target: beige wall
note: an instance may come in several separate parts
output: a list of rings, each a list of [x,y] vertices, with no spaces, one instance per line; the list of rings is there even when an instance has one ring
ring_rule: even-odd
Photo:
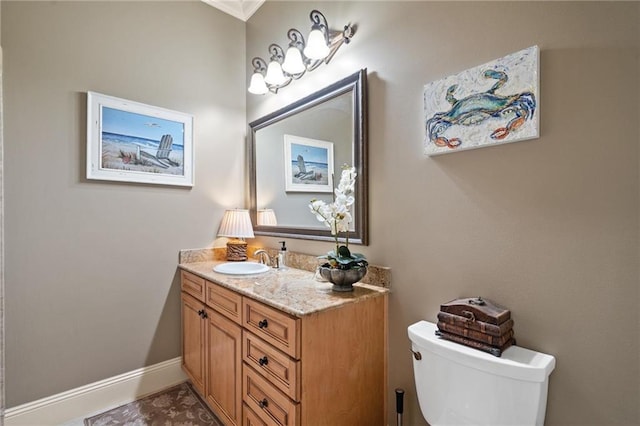
[[[247,96],[247,119],[251,121],[365,66],[369,72],[370,161],[369,165],[371,245],[362,249],[372,263],[391,266],[393,274],[390,308],[389,387],[390,424],[395,424],[393,388],[406,388],[405,425],[424,424],[417,407],[406,326],[421,319],[434,320],[440,303],[459,297],[483,295],[512,309],[519,345],[556,355],[558,364],[550,380],[547,425],[639,424],[640,348],[638,249],[639,213],[638,153],[640,4],[625,2],[515,2],[477,3],[447,2],[267,2],[247,23],[247,80],[252,56],[265,56],[270,42],[286,45],[286,32],[291,26],[308,32],[308,12],[316,6],[326,15],[333,29],[352,21],[359,26],[351,44],[342,48],[331,62],[275,95]],[[541,137],[535,140],[429,158],[422,155],[423,124],[422,85],[535,44],[541,48]],[[290,250],[321,254],[330,248],[326,243],[289,240]],[[275,240],[263,239],[274,248]]]
[[[210,246],[225,208],[244,204],[245,80],[244,23],[200,2],[2,2],[2,42],[4,51],[6,242],[6,377],[7,407],[11,407],[135,369],[180,356],[179,284],[176,274],[178,249]],[[194,114],[195,182],[193,189],[85,180],[86,130],[86,94],[87,90]]]

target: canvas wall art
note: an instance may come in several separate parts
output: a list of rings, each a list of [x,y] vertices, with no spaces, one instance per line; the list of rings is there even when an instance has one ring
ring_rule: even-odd
[[[87,179],[94,179],[170,185],[193,186],[193,168],[192,115],[117,98],[88,91],[87,156]]]
[[[426,155],[435,155],[536,138],[539,136],[539,50],[537,45],[476,67],[428,84],[424,88],[424,124],[425,128],[424,151]]]
[[[327,141],[318,140],[285,134],[284,138],[285,172],[285,191],[290,192],[333,192],[334,152],[334,143]]]

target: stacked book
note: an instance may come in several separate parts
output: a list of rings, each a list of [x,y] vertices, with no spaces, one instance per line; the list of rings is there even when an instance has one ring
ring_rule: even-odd
[[[441,305],[438,320],[436,334],[445,339],[452,341],[490,353],[499,358],[504,350],[515,343],[513,327],[514,323],[509,310],[486,299],[479,298],[465,298],[453,300]]]

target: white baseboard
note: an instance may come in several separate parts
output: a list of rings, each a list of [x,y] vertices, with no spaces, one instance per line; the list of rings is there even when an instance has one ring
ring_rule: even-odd
[[[68,421],[89,416],[133,401],[141,397],[169,387],[188,380],[181,368],[181,358],[180,357],[142,368],[35,401],[11,408],[5,409],[4,426],[25,425],[59,425]]]

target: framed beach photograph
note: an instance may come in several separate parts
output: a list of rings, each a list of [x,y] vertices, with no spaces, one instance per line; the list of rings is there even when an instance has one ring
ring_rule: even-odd
[[[332,142],[317,140],[284,134],[285,191],[290,192],[333,192],[334,154],[334,146]]]
[[[117,98],[93,92],[87,92],[87,179],[91,179],[168,185],[193,186],[193,117],[188,114]]]

